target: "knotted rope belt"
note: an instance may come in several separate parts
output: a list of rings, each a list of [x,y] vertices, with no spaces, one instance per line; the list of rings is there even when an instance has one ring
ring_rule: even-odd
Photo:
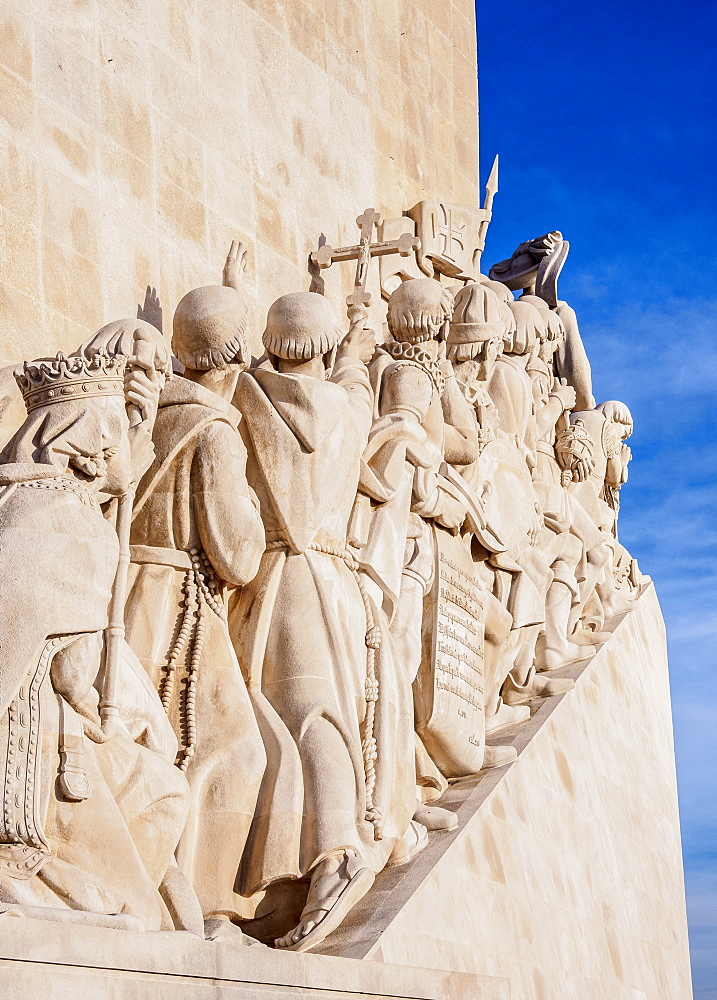
[[[337,545],[313,542],[307,548],[340,559],[353,574],[363,602],[366,622],[365,642],[367,653],[367,663],[365,687],[366,712],[362,727],[362,751],[365,780],[366,805],[365,818],[374,827],[374,840],[379,841],[383,839],[381,812],[374,803],[374,795],[376,783],[376,765],[378,757],[377,741],[374,735],[376,706],[379,695],[379,683],[376,671],[377,658],[382,647],[382,636],[380,628],[375,621],[370,600],[359,571],[359,564],[349,551]],[[290,549],[288,543],[281,539],[267,542],[267,550]]]
[[[225,622],[226,612],[221,596],[220,587],[211,565],[205,554],[194,547],[187,554],[192,566],[186,569],[182,585],[183,601],[183,612],[180,631],[168,657],[164,675],[160,683],[159,694],[165,712],[169,713],[175,683],[178,660],[186,648],[189,662],[183,726],[187,737],[178,768],[185,773],[196,750],[196,688],[205,635],[205,620],[209,609]]]

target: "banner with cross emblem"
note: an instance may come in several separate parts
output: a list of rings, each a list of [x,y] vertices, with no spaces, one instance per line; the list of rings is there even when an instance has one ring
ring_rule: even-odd
[[[407,234],[417,236],[421,243],[414,259],[409,261],[385,260],[380,265],[382,293],[386,299],[402,280],[422,276],[435,277],[442,276],[450,280],[474,281],[480,270],[480,262],[492,213],[493,198],[498,188],[498,157],[496,157],[487,182],[483,207],[468,206],[429,200],[421,201],[403,213],[402,217],[385,220],[380,230],[380,239],[394,240]]]

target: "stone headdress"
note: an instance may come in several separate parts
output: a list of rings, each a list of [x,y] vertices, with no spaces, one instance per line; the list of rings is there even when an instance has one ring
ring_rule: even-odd
[[[492,288],[483,283],[468,283],[458,291],[447,337],[447,357],[458,362],[468,360],[477,356],[483,343],[490,340],[506,338],[515,324],[514,317],[507,304],[499,299]]]
[[[263,343],[268,353],[283,360],[307,361],[326,354],[337,346],[343,331],[332,305],[324,296],[314,292],[297,292],[282,296],[273,303],[268,312],[266,326],[263,335]]]
[[[511,332],[504,338],[504,354],[523,355],[535,347],[537,341],[543,339],[547,329],[545,321],[540,311],[529,302],[519,299],[509,305],[515,320],[515,325]]]
[[[127,359],[121,355],[109,356],[106,351],[99,351],[89,358],[82,356],[65,357],[61,352],[53,359],[39,359],[15,371],[15,378],[22,394],[28,415],[24,423],[8,443],[0,456],[1,463],[37,463],[54,466],[62,473],[70,464],[92,477],[103,462],[105,450],[119,444],[123,424],[127,421],[124,392],[124,372]],[[92,406],[87,403],[106,399],[106,405]]]
[[[443,328],[451,318],[454,306],[452,291],[432,278],[418,278],[403,282],[391,295],[388,302],[388,322],[389,332],[396,341],[414,344],[430,340],[438,336]]]
[[[545,332],[538,331],[539,340],[547,341],[564,341],[566,335],[564,326],[557,312],[550,308],[546,301],[542,298],[536,295],[528,294],[523,294],[518,301],[522,301],[534,306],[540,312],[545,324]]]
[[[223,368],[232,363],[247,363],[250,357],[246,339],[247,318],[249,302],[244,292],[232,287],[212,285],[193,289],[182,298],[177,306],[173,320],[172,348],[176,357],[187,368],[202,371]]]

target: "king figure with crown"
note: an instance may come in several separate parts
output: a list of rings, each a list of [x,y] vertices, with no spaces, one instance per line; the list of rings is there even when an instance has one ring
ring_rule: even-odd
[[[138,399],[137,387],[147,376],[126,376],[127,357],[103,349],[69,358],[61,356],[25,366],[15,374],[28,412],[25,421],[0,454],[0,788],[0,910],[52,914],[56,919],[149,929],[172,929],[178,924],[173,854],[186,818],[189,791],[183,774],[172,765],[177,743],[153,687],[125,644],[120,651],[117,715],[110,726],[101,720],[104,639],[120,550],[117,533],[102,509],[127,492],[138,472],[132,451],[127,399]],[[154,411],[150,403],[140,418],[151,422]]]

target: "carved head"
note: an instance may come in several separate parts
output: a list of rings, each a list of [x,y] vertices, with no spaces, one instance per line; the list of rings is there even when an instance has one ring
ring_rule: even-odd
[[[501,301],[492,289],[484,283],[468,283],[457,292],[447,339],[447,356],[457,369],[461,368],[469,378],[484,381],[489,379],[496,361],[503,348],[503,341],[514,325],[513,314],[505,303]]]
[[[538,342],[546,334],[546,324],[540,311],[533,305],[521,298],[513,302],[509,306],[515,320],[515,328],[505,337],[503,348],[505,354],[521,356],[532,352]]]
[[[5,462],[50,464],[57,468],[59,474],[73,475],[95,492],[105,492],[118,495],[126,492],[131,478],[131,457],[128,433],[129,423],[125,402],[123,377],[126,359],[122,356],[109,357],[106,352],[98,352],[90,358],[80,357],[65,358],[62,354],[28,364],[14,374],[29,413],[26,420],[5,448],[0,460]]]
[[[250,359],[246,338],[247,317],[249,304],[246,295],[241,291],[231,287],[212,285],[191,290],[181,299],[174,313],[172,347],[175,355],[186,368],[201,371],[224,368],[231,364],[246,367]]]
[[[154,369],[169,379],[172,375],[172,363],[170,346],[160,331],[144,320],[133,318],[114,320],[104,326],[74,352],[72,356],[83,356],[89,359],[100,350],[105,350],[110,356],[121,355],[130,358],[133,354],[142,353],[145,367]]]
[[[342,335],[343,331],[333,306],[323,295],[313,292],[297,292],[282,296],[273,303],[268,311],[266,326],[263,335],[263,343],[268,353],[274,357],[288,361],[308,361],[331,353],[337,345]]]
[[[626,404],[615,400],[609,400],[600,404],[595,408],[609,421],[617,426],[620,436],[623,441],[630,437],[633,431],[633,419],[630,411]]]
[[[566,336],[565,329],[559,315],[539,296],[530,294],[523,294],[519,301],[524,301],[534,306],[540,313],[545,326],[536,332],[539,342],[539,354],[542,360],[549,364],[553,355]]]
[[[513,293],[503,283],[480,274],[477,280],[482,284],[491,289],[497,296],[501,302],[507,305],[514,301]]]
[[[431,278],[416,278],[402,283],[391,295],[388,302],[388,330],[395,341],[414,344],[445,337],[450,319],[453,312],[453,296],[450,289]]]

